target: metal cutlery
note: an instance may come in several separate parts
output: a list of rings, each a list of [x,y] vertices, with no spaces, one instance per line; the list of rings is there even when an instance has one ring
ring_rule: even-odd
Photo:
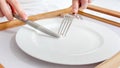
[[[81,19],[83,18],[79,15],[77,14],[74,15],[70,14],[65,14],[63,17],[63,19],[61,23],[59,28],[58,33],[59,34],[63,36],[67,36],[66,35],[71,25],[74,18]]]
[[[33,22],[34,21],[28,20],[24,20],[18,15],[14,14],[13,16],[19,20],[24,22],[25,23],[38,30],[39,31],[43,32],[51,36],[58,38],[60,37],[60,35],[48,29],[43,26]]]

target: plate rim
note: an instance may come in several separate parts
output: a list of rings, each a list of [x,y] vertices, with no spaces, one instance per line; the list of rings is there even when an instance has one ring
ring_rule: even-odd
[[[29,55],[38,59],[41,60],[52,63],[56,63],[57,62],[47,61],[47,60],[36,57],[33,55],[32,55],[24,50],[25,49],[21,48],[19,43],[17,40],[18,34],[22,29],[23,29],[25,28],[21,28],[17,33],[15,38],[18,46],[19,46],[19,48],[23,50],[21,51],[23,51]],[[68,64],[62,63],[58,63],[56,64],[68,65],[87,65],[85,64]],[[103,61],[102,59],[101,61],[93,62],[94,63],[100,62]],[[107,27],[100,25],[101,26],[108,29]],[[111,31],[117,35],[116,33],[111,30]],[[106,59],[108,58],[104,58],[104,61]],[[91,63],[86,63],[89,64],[93,64]],[[116,53],[117,53],[117,52],[116,51]]]

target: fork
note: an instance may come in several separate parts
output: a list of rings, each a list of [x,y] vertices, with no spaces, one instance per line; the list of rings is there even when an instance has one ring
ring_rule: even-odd
[[[65,14],[63,19],[60,25],[58,32],[59,35],[66,36],[67,33],[72,23],[74,16],[69,14]]]
[[[62,17],[64,17],[60,25],[58,32],[59,35],[66,36],[67,33],[71,25],[74,18],[80,19],[84,19],[78,14],[73,14],[75,15],[70,14],[66,14]]]

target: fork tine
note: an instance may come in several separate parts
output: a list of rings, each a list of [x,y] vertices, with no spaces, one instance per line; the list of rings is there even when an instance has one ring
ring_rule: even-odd
[[[66,16],[66,21],[64,23],[62,31],[61,29],[63,37],[65,33],[66,32],[66,28],[67,28],[69,24],[69,19],[70,21],[69,16]]]
[[[72,16],[71,18],[70,16],[68,21],[70,22],[68,22],[65,30],[63,35],[66,36],[67,33],[72,23],[73,19]]]
[[[65,35],[67,34],[70,27],[72,23],[73,19],[74,18],[81,19],[83,18],[79,15],[78,14],[74,15],[73,15],[68,14],[64,15],[64,17],[61,23],[59,28],[58,33],[59,34],[63,36],[67,36]]]
[[[63,36],[67,36],[66,35],[71,25],[73,18],[73,17],[69,15],[65,15],[63,20],[60,26],[58,33],[59,34]]]
[[[67,17],[65,15],[60,26],[58,32],[58,34],[60,34],[64,31],[62,31],[64,27],[64,25],[67,23],[65,23],[67,20],[66,21]]]

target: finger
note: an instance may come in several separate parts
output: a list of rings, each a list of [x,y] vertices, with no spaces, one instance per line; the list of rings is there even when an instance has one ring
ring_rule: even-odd
[[[88,3],[91,3],[93,1],[89,0],[88,1]]]
[[[77,14],[78,12],[79,4],[79,0],[72,0],[72,9],[73,13]]]
[[[18,14],[17,11],[13,8],[14,7],[9,4],[10,7],[12,11],[12,14]]]
[[[88,5],[88,0],[82,0],[80,1],[81,7],[80,5],[80,10],[86,9]]]
[[[3,17],[4,16],[0,8],[0,17]]]
[[[1,10],[4,16],[6,16],[8,20],[13,20],[12,12],[11,11],[7,3],[6,4],[6,0],[0,0],[0,6],[2,7]]]
[[[16,1],[18,0],[7,0],[8,3],[12,6],[12,10],[17,12],[19,16],[20,15],[25,21],[27,18],[27,16],[20,6],[20,4]]]

